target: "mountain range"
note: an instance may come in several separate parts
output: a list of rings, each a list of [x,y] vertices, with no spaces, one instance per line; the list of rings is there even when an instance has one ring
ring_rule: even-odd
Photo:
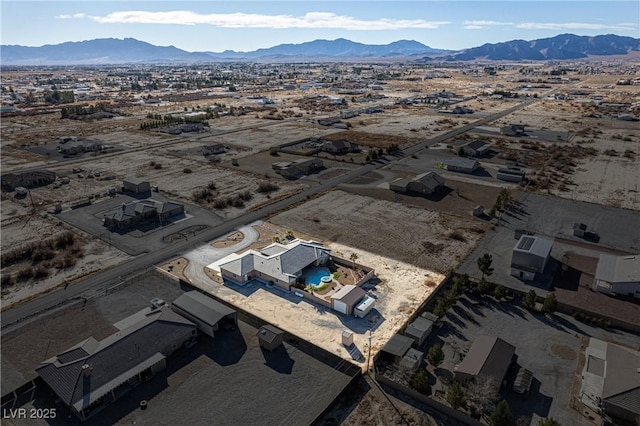
[[[604,35],[591,37],[563,34],[554,37],[529,41],[519,40],[484,45],[456,52],[433,48],[413,40],[402,40],[384,45],[372,45],[354,42],[343,38],[332,40],[316,40],[299,44],[284,44],[248,52],[239,52],[228,50],[221,52],[190,52],[171,46],[157,46],[131,38],[119,39],[110,38],[32,47],[13,45],[0,45],[0,64],[5,65],[57,65],[90,64],[155,63],[180,63],[252,60],[306,60],[310,59],[343,60],[370,58],[407,57],[411,59],[427,61],[432,60],[462,61],[481,60],[547,60],[576,59],[594,55],[624,55],[631,51],[640,51],[640,39],[611,35]]]
[[[615,35],[581,36],[570,34],[564,34],[553,37],[528,41],[522,40],[514,40],[506,42],[493,44],[485,44],[481,46],[468,49],[439,59],[451,61],[489,60],[564,60],[585,58],[589,56],[625,55],[632,51],[640,51],[640,39]]]

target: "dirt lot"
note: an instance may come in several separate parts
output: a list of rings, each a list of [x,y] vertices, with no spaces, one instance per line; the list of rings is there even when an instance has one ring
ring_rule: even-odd
[[[432,409],[425,404],[415,400],[392,389],[384,387],[379,387],[369,378],[364,376],[355,383],[354,389],[329,410],[319,423],[323,426],[365,426],[403,424],[415,426],[450,425],[456,425],[455,421]]]
[[[358,188],[354,186],[342,187],[344,191],[400,204],[411,207],[433,210],[451,214],[465,218],[471,218],[472,210],[479,205],[483,205],[489,210],[493,205],[501,189],[497,186],[490,186],[457,180],[447,182],[448,187],[444,194],[433,198],[400,194],[384,188]],[[486,222],[477,219],[474,232],[482,233],[480,230],[485,228]]]
[[[281,214],[271,219],[274,223],[292,228],[330,241],[373,252],[386,257],[443,273],[454,267],[471,249],[480,238],[480,235],[469,230],[477,223],[470,219],[456,218],[437,212],[399,205],[395,203],[362,196],[349,194],[342,191],[334,191]]]
[[[66,281],[72,285],[73,281],[91,273],[116,264],[130,257],[126,254],[109,246],[104,241],[90,239],[83,233],[73,229],[50,215],[44,214],[31,215],[19,206],[15,207],[7,202],[2,201],[2,232],[1,247],[3,252],[30,244],[52,239],[70,230],[76,237],[76,245],[80,252],[71,255],[74,262],[65,263],[64,267],[56,261],[66,256],[66,251],[54,250],[55,258],[35,261],[27,260],[9,265],[3,264],[2,271],[2,277],[10,275],[14,278],[10,285],[3,280],[1,295],[3,308],[17,302],[62,285]],[[17,275],[23,270],[29,269],[33,271],[43,267],[49,275],[36,278],[18,279]]]
[[[569,142],[547,142],[524,138],[512,138],[498,137],[491,138],[499,153],[499,158],[518,158],[536,172],[530,175],[538,186],[531,189],[565,198],[638,210],[640,206],[640,198],[637,177],[640,172],[640,163],[636,160],[640,153],[637,146],[640,141],[637,130],[638,123],[605,118],[600,119],[583,117],[584,112],[590,109],[583,104],[561,101],[543,100],[493,123],[497,127],[511,123],[521,123],[531,128],[568,131],[574,134]]]

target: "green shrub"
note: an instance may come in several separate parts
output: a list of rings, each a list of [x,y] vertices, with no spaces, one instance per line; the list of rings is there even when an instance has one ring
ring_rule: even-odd
[[[424,369],[420,369],[413,378],[411,382],[411,387],[420,393],[427,394],[428,390],[428,377],[427,373]]]

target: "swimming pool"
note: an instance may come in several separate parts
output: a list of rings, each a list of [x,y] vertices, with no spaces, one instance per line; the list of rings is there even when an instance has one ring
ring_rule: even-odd
[[[330,270],[326,267],[311,267],[305,270],[304,270],[302,275],[306,280],[307,284],[315,286],[319,286],[323,284],[322,278],[328,277],[327,281],[331,281],[331,274]]]

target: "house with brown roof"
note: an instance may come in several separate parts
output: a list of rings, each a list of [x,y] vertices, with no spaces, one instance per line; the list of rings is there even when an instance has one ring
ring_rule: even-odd
[[[491,378],[496,386],[499,388],[508,370],[515,352],[515,347],[497,336],[479,335],[473,343],[467,354],[463,360],[454,370],[454,375],[457,380],[464,381],[475,379],[477,377]]]
[[[610,424],[629,425],[640,425],[640,352],[590,337],[588,346],[585,350],[585,363],[582,373],[582,384],[580,392],[580,400],[586,405],[599,412],[603,412],[603,416]]]

